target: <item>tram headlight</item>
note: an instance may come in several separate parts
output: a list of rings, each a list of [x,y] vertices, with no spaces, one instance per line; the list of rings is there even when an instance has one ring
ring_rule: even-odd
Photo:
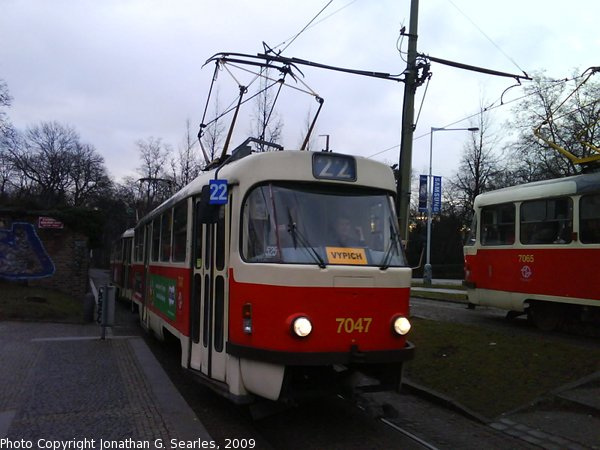
[[[397,334],[402,336],[407,334],[410,331],[411,327],[410,321],[405,317],[401,316],[399,316],[394,319],[392,324],[393,326],[393,331]]]
[[[299,337],[306,337],[311,333],[312,329],[312,323],[307,317],[301,316],[294,319],[292,323],[292,332]]]

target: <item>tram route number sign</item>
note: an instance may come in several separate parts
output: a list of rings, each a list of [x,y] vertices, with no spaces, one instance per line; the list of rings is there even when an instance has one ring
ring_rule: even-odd
[[[352,156],[346,155],[327,153],[313,153],[312,166],[313,176],[318,179],[337,180],[355,182],[357,178],[356,160]]]
[[[228,200],[228,183],[226,179],[213,179],[209,181],[209,188],[210,192],[209,199],[209,204],[214,205],[222,205],[227,204]]]

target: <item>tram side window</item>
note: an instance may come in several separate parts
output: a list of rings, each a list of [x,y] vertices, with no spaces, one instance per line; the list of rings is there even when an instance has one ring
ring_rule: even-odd
[[[124,239],[124,255],[123,260],[126,264],[130,264],[131,263],[132,249],[132,239],[130,238],[126,238],[128,239]]]
[[[116,261],[122,262],[123,258],[123,240],[121,239],[120,238],[116,245],[116,251],[115,253],[116,257]]]
[[[185,200],[177,206],[175,206],[173,216],[173,262],[182,262],[186,260],[187,238],[187,213],[188,209],[187,200]]]
[[[521,206],[520,233],[521,244],[566,244],[571,242],[572,238],[572,222],[573,214],[572,199],[569,197],[548,199],[522,202]]]
[[[140,228],[135,230],[134,241],[134,262],[143,262],[143,255],[144,233],[144,228]]]
[[[172,220],[172,210],[169,210],[161,215],[161,242],[160,261],[169,261],[171,253],[171,242]]]
[[[268,203],[270,197],[269,186],[263,186],[255,189],[247,198],[244,204],[244,216],[243,220],[244,226],[243,235],[242,250],[244,257],[253,262],[274,261],[277,257],[275,229],[273,224],[274,218],[270,216],[271,207]]]
[[[158,261],[159,257],[160,239],[160,220],[161,219],[157,218],[153,220],[152,233],[152,261]]]
[[[474,214],[473,217],[469,231],[465,242],[465,245],[470,246],[472,246],[476,244],[477,236],[477,216],[478,215]]]
[[[481,213],[481,244],[485,246],[502,245],[510,245],[514,244],[515,236],[515,208],[513,204],[501,204],[482,208]]]
[[[581,242],[589,244],[592,243],[600,243],[600,194],[582,195],[580,202],[580,238]]]

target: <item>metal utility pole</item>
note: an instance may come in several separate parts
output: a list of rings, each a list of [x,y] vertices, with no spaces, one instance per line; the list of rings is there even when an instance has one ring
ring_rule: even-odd
[[[322,135],[318,135],[321,137],[326,137],[326,146],[324,150],[322,151],[326,152],[329,152],[330,150],[329,143],[330,139],[330,135],[329,134],[326,134]]]
[[[424,284],[427,286],[431,286],[432,282],[432,267],[430,259],[431,255],[431,238],[432,218],[433,198],[432,200],[433,188],[432,160],[433,148],[433,140],[434,132],[439,131],[466,131],[475,132],[479,131],[479,127],[459,128],[443,128],[431,127],[430,134],[429,165],[429,170],[427,186],[427,231],[426,254],[426,262],[424,268],[423,276]]]
[[[408,229],[411,186],[412,146],[414,127],[414,99],[417,86],[417,54],[418,0],[411,0],[410,20],[409,24],[407,66],[405,72],[405,82],[403,106],[402,121],[402,131],[399,161],[399,171],[397,191],[398,195],[397,206],[401,236],[404,241],[408,241]]]

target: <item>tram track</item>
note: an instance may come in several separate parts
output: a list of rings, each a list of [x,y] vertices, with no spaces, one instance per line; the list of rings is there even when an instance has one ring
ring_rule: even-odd
[[[385,425],[390,428],[408,438],[424,448],[431,450],[440,450],[436,446],[422,438],[418,436],[414,433],[396,424],[389,420],[385,417],[377,417],[377,420]],[[367,409],[359,404],[354,405],[363,411],[367,411]],[[345,400],[342,396],[339,395],[337,396]]]
[[[247,409],[235,405],[196,382],[179,366],[180,360],[176,347],[158,341],[148,334],[144,334],[144,338],[172,381],[216,442],[232,438],[256,440],[256,449],[341,449],[348,450],[370,448],[434,449],[455,448],[465,445],[462,436],[469,436],[469,444],[489,448],[506,448],[508,438],[490,434],[493,430],[478,424],[429,401],[407,393],[384,393],[359,397],[358,401],[365,407],[359,407],[356,401],[332,396],[285,410],[258,420],[253,420]],[[137,315],[131,315],[123,305],[119,314],[129,322],[119,332],[127,334],[142,333],[137,323]],[[387,405],[393,406],[392,414],[385,410]]]
[[[380,418],[379,420],[386,425],[405,436],[411,439],[415,442],[427,449],[432,450],[440,450],[435,446],[405,429],[399,426],[384,418]]]

